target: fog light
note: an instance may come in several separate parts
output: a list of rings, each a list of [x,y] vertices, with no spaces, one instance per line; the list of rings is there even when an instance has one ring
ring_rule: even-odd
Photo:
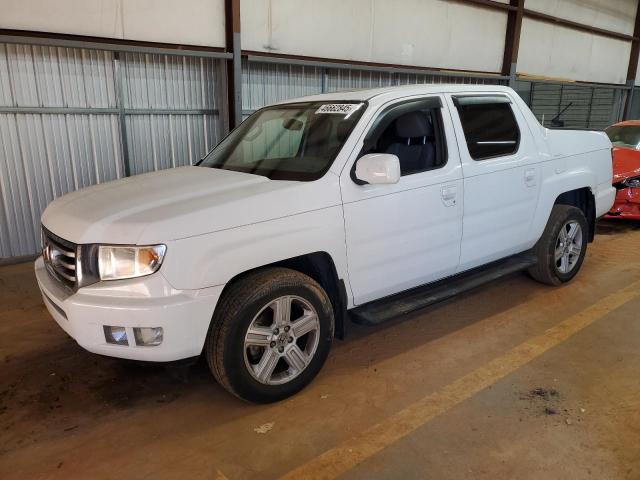
[[[156,346],[161,344],[163,340],[163,327],[150,327],[138,328],[134,328],[134,333],[136,345],[141,346]]]
[[[125,327],[113,326],[103,326],[104,333],[106,342],[110,344],[123,345],[127,346],[128,342],[127,335]]]

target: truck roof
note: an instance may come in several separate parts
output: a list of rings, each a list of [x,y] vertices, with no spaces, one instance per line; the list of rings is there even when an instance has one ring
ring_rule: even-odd
[[[338,91],[329,93],[319,94],[289,99],[277,103],[281,104],[286,103],[316,101],[367,101],[380,98],[386,100],[391,100],[408,96],[426,94],[449,93],[480,92],[514,92],[511,88],[505,86],[488,84],[484,85],[456,84],[415,84],[411,85],[394,86],[369,89],[358,89]]]

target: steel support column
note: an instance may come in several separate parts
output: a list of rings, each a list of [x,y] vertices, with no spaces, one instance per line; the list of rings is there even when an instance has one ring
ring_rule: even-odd
[[[636,75],[637,75],[638,62],[640,51],[640,39],[638,38],[640,35],[640,1],[637,7],[633,36],[627,72],[627,80],[626,84],[630,89],[626,99],[623,115],[623,119],[628,119],[631,113]]]
[[[631,119],[631,111],[633,103],[635,90],[634,86],[635,82],[635,79],[627,82],[627,86],[630,87],[626,97],[626,99],[623,111],[623,120],[627,120]]]
[[[240,5],[240,0],[225,0],[225,17],[226,41],[227,51],[231,53],[232,57],[227,64],[227,80],[229,115],[229,128],[232,129],[239,125],[242,121],[242,75],[241,52]]]
[[[116,100],[121,141],[122,155],[124,171],[124,176],[128,178],[131,174],[131,167],[128,143],[128,138],[124,100],[124,74],[120,58],[121,54],[120,52],[115,52],[113,57],[114,65],[114,70],[116,82]]]
[[[524,4],[525,0],[510,0],[510,6],[516,8],[508,11],[508,16],[507,27],[505,37],[505,44],[501,75],[509,76],[509,86],[513,88],[515,87],[517,64],[523,15],[524,13]]]

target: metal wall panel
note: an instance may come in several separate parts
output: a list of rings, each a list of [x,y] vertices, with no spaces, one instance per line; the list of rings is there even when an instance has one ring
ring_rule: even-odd
[[[114,108],[116,104],[113,71],[113,54],[109,52],[69,48],[8,44],[0,44],[0,139],[0,195],[2,199],[2,213],[0,217],[0,258],[32,254],[39,249],[39,221],[41,213],[49,202],[61,195],[80,188],[121,177],[123,171],[117,118],[115,114],[53,113],[67,109]]]
[[[3,234],[0,249],[0,258],[32,254],[39,249],[39,222],[42,211],[54,198],[83,187],[122,177],[122,167],[120,163],[120,141],[117,117],[113,115],[0,114],[0,139],[3,147],[0,151],[0,187],[4,216],[0,229]]]
[[[282,64],[248,61],[243,59],[242,70],[242,106],[244,118],[257,109],[276,102],[292,98],[316,94],[323,92],[323,68],[289,64]]]
[[[42,211],[54,198],[77,189],[123,177],[127,160],[132,174],[194,163],[219,141],[225,129],[223,102],[224,94],[224,66],[220,60],[198,57],[116,52],[90,49],[0,43],[0,243],[0,258],[15,257],[36,253],[40,249],[39,222]],[[122,155],[124,139],[127,145],[127,156]]]
[[[219,127],[219,122],[215,115],[152,115],[127,115],[126,120],[129,156],[131,160],[131,175],[193,164],[202,158],[220,139],[222,134]]]
[[[134,174],[194,163],[220,140],[226,129],[225,65],[222,60],[205,57],[125,52],[39,45],[0,44],[0,248],[0,258],[33,254],[39,249],[39,219],[42,211],[52,199],[79,188],[122,177],[128,169]],[[410,84],[444,83],[505,84],[504,78],[455,74],[434,74],[402,70],[315,64],[291,61],[280,62],[244,59],[242,68],[243,116],[265,105],[291,98],[331,91]],[[547,123],[563,107],[573,101],[572,107],[563,117],[567,127],[602,128],[620,118],[625,92],[622,88],[536,82],[518,82],[517,89],[540,119],[544,114]]]
[[[519,82],[518,92],[526,101],[540,122],[546,126],[550,126],[550,122],[558,113],[567,108],[560,118],[564,123],[564,128],[576,128],[603,129],[621,118],[625,95],[623,88],[591,86],[585,86],[577,84],[568,84],[533,82]]]
[[[73,48],[12,44],[0,44],[0,105],[19,107],[57,107],[102,108],[115,107],[116,103],[114,85],[113,52]]]
[[[384,87],[396,85],[396,78],[392,72],[380,71],[353,70],[351,69],[329,69],[327,72],[327,92],[356,89],[362,89]]]
[[[224,72],[222,64],[219,60],[203,58],[130,53],[123,55],[123,101],[126,114],[127,143],[131,174],[137,174],[167,168],[193,164],[218,143],[224,134],[226,124],[223,118]]]
[[[218,96],[222,88],[221,79],[220,62],[214,59],[180,56],[173,56],[139,53],[127,53],[123,56],[124,86],[124,107],[131,109],[217,109],[219,101]]]
[[[603,129],[612,124],[617,122],[623,118],[624,112],[624,106],[628,92],[622,89],[610,88],[596,88],[592,97],[589,126],[592,128]]]
[[[456,75],[439,75],[415,73],[399,73],[396,84],[400,85],[421,84],[455,84],[494,85],[506,85],[508,81],[489,77],[480,77]]]
[[[483,76],[479,77],[460,75],[437,75],[431,74],[395,72],[389,70],[354,68],[345,68],[310,66],[293,63],[274,63],[270,61],[253,60],[243,60],[243,114],[244,118],[257,109],[270,104],[292,98],[322,93],[346,90],[374,88],[410,84],[448,83],[505,84],[505,80]]]
[[[628,114],[628,119],[633,120],[640,120],[640,87],[634,87],[634,90],[632,100]]]

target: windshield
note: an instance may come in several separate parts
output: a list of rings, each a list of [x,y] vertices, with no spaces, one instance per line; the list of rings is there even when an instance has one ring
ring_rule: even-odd
[[[628,125],[624,126],[613,126],[606,129],[605,131],[613,145],[617,147],[623,147],[637,149],[640,143],[640,126]]]
[[[260,175],[276,180],[312,181],[322,177],[330,167],[342,146],[365,109],[363,103],[344,102],[340,103],[314,102],[278,105],[261,109],[248,118],[205,157],[199,166],[229,170]]]

